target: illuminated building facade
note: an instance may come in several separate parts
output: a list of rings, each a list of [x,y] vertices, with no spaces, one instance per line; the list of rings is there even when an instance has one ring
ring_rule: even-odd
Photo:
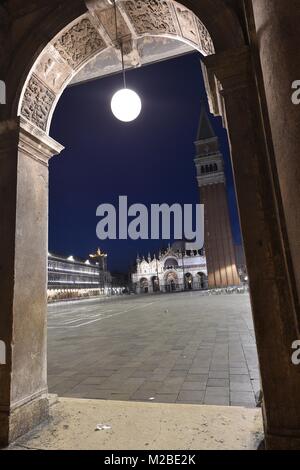
[[[108,295],[112,293],[111,276],[107,268],[107,262],[101,264],[93,258],[87,259],[86,261],[72,256],[66,257],[50,254],[48,256],[48,300],[51,301],[88,297],[104,295]]]
[[[185,242],[176,242],[164,252],[160,252],[158,256],[153,257],[149,254],[147,260],[143,257],[142,259],[138,257],[136,270],[132,275],[132,281],[134,289],[137,293],[167,292],[172,292],[188,290],[198,290],[207,288],[207,273],[206,258],[202,250],[198,251],[187,250],[185,246]]]

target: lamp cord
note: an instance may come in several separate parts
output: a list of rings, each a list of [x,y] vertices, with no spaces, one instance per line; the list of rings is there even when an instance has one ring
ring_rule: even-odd
[[[121,38],[119,38],[118,29],[117,17],[117,13],[116,0],[113,1],[114,5],[115,20],[116,34],[116,40],[120,47],[122,63],[122,69],[123,79],[124,89],[126,89],[127,88],[126,83],[126,79],[125,66],[124,57],[123,42]]]

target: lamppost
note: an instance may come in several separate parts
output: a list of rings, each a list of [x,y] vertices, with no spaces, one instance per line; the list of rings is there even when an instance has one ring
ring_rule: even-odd
[[[184,261],[184,254],[183,250],[181,250],[182,262],[183,279],[183,290],[185,290],[185,276]]]
[[[156,266],[157,282],[157,287],[158,287],[157,291],[160,291],[160,284],[159,277],[158,266],[158,262],[157,258],[155,258],[156,260]]]
[[[103,252],[101,252],[100,248],[98,248],[95,254],[89,254],[90,258],[98,261],[99,269],[99,282],[100,288],[102,291],[102,293],[104,293],[105,285],[104,274],[106,271],[106,264],[107,254]]]

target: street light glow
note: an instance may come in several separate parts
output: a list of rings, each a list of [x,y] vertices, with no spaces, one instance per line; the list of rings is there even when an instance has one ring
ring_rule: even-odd
[[[123,122],[130,122],[136,119],[139,115],[141,111],[142,107],[141,100],[137,93],[130,89],[124,88],[115,93],[111,101],[111,106],[112,112],[117,119]]]

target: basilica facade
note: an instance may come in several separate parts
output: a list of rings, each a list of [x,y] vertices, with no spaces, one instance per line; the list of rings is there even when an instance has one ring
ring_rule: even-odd
[[[197,290],[207,288],[207,270],[205,253],[201,250],[197,251],[186,250],[185,243],[175,243],[166,250],[160,252],[158,256],[154,255],[153,257],[149,254],[147,259],[138,257],[137,259],[136,270],[132,275],[132,281],[134,289],[136,293],[169,292],[173,292],[187,290]]]

